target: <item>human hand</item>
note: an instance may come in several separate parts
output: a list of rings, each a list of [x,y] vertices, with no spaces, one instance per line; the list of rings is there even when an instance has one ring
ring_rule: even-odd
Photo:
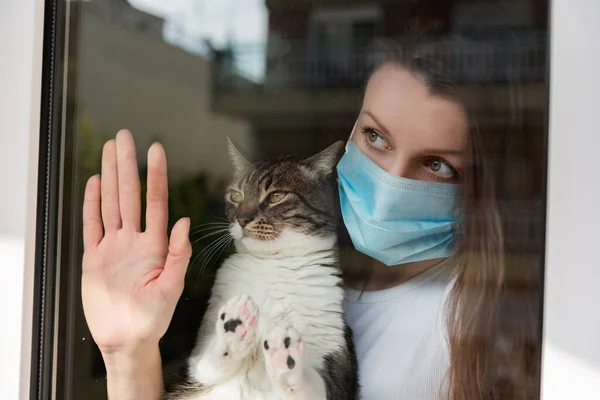
[[[82,297],[85,316],[93,338],[105,357],[112,353],[132,353],[142,348],[155,348],[167,329],[184,286],[184,278],[192,251],[189,239],[189,218],[182,218],[174,225],[169,242],[167,235],[168,211],[167,205],[168,191],[166,156],[161,145],[155,142],[148,151],[148,186],[147,193],[146,230],[140,233],[140,186],[134,141],[129,131],[120,131],[115,140],[108,141],[103,148],[101,177],[97,176],[91,177],[87,183],[83,208],[84,253],[82,263]]]

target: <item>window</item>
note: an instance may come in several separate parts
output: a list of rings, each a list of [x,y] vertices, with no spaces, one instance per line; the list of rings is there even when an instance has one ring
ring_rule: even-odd
[[[373,41],[382,35],[382,21],[381,10],[379,6],[374,6],[362,8],[352,8],[347,6],[336,9],[316,9],[312,11],[308,36],[309,42],[314,49],[313,54],[309,62],[315,68],[311,70],[311,83],[319,85],[348,85],[349,81],[357,79],[360,75],[360,71],[366,67],[366,62],[368,47]]]
[[[193,253],[182,294],[169,329],[160,343],[166,385],[179,381],[194,343],[218,268],[233,251],[212,227],[224,227],[227,188],[232,174],[226,138],[230,138],[248,158],[274,160],[289,154],[307,158],[337,141],[347,141],[360,114],[354,135],[374,134],[362,125],[361,105],[370,76],[387,59],[411,68],[420,85],[427,84],[434,99],[464,106],[469,135],[481,135],[481,147],[456,168],[456,183],[471,163],[492,172],[471,190],[493,190],[462,195],[472,201],[459,222],[484,231],[490,245],[503,254],[502,268],[485,277],[474,275],[468,284],[477,291],[494,317],[494,330],[471,331],[496,353],[512,356],[514,363],[503,364],[499,355],[486,371],[496,390],[509,397],[508,390],[519,390],[539,399],[541,332],[546,197],[548,37],[547,0],[520,1],[507,6],[501,18],[488,18],[499,6],[494,2],[455,2],[428,0],[413,2],[368,1],[361,6],[354,1],[302,2],[271,0],[180,2],[90,0],[83,2],[58,1],[55,5],[55,46],[45,64],[50,74],[43,82],[54,90],[45,94],[52,116],[48,141],[48,196],[47,227],[37,229],[48,247],[39,251],[37,343],[33,389],[43,398],[78,399],[106,399],[106,373],[102,357],[88,329],[81,304],[82,204],[86,179],[100,171],[102,145],[121,128],[130,128],[135,139],[142,188],[146,188],[146,151],[155,140],[164,144],[169,166],[169,230],[180,217],[191,217]],[[375,292],[391,289],[380,281],[397,278],[393,269],[362,270],[373,261],[357,250],[357,240],[343,232],[338,236],[343,270],[358,271],[359,292]],[[407,145],[398,145],[398,161],[414,140],[426,136],[425,124],[407,126],[401,118],[390,131],[413,138]],[[479,254],[481,243],[453,231],[453,237],[467,253]],[[374,371],[385,363],[363,353],[367,350],[358,343],[359,359]],[[412,155],[413,169],[450,160]],[[402,172],[382,158],[376,167],[400,178],[414,177]],[[465,384],[455,375],[461,368],[473,372],[473,366],[453,361],[456,384]],[[395,122],[400,109],[384,117]],[[366,391],[370,390],[367,375],[361,375]],[[481,319],[485,309],[473,308]],[[490,228],[490,221],[498,223],[496,232]],[[458,304],[470,308],[476,301]],[[433,122],[436,112],[423,120]],[[501,282],[501,291],[490,295]]]

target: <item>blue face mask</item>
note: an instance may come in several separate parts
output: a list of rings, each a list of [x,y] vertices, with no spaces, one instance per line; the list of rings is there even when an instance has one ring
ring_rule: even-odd
[[[398,177],[388,173],[379,167],[350,140],[346,149],[346,153],[337,165],[338,179],[342,215],[351,239],[357,250],[389,266],[406,263],[447,257],[455,251],[453,236],[458,221],[456,205],[459,194],[460,185],[421,181]]]

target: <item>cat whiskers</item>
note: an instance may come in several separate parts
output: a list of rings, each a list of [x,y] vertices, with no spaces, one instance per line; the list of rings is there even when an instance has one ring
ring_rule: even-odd
[[[281,234],[282,230],[282,229],[277,228],[276,226],[272,226],[273,230],[273,234],[270,235],[266,237],[267,246],[269,247],[269,251],[273,251],[274,253],[274,246],[273,244],[276,238]]]
[[[199,258],[202,263],[199,269],[199,277],[202,275],[205,269],[213,258],[217,251],[221,250],[221,253],[233,240],[229,232],[225,232],[221,236],[217,238],[202,250],[193,260],[191,264],[195,264],[195,263]]]
[[[194,265],[198,259],[201,261],[198,277],[202,276],[205,268],[209,266],[214,257],[218,253],[217,260],[224,250],[233,240],[230,234],[230,222],[226,220],[222,222],[211,222],[199,225],[193,228],[193,232],[190,234],[190,238],[194,238],[191,242],[192,246],[196,245],[203,240],[212,236],[218,236],[198,253],[189,265]]]
[[[205,268],[208,267],[211,261],[216,256],[217,261],[224,250],[234,240],[228,232],[227,234],[214,241],[213,243],[204,250],[204,258],[200,267],[200,275],[204,272]]]
[[[194,227],[190,230],[190,239],[193,239],[192,244],[196,243],[201,240],[213,235],[226,232],[230,229],[230,225],[229,221],[225,222],[211,222],[198,225]],[[197,235],[202,235],[198,238]]]
[[[229,232],[229,228],[223,228],[207,233],[204,231],[205,234],[202,236],[198,238],[196,238],[190,243],[193,245],[206,238],[212,236],[219,234],[223,234]]]
[[[212,229],[228,227],[230,226],[230,222],[228,220],[227,222],[223,221],[224,222],[212,222],[201,224],[191,228],[190,230],[190,234],[195,234],[204,231]]]

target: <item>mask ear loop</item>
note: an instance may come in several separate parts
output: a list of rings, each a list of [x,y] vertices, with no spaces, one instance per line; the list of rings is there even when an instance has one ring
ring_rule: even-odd
[[[358,122],[358,118],[355,122],[355,123],[350,134],[350,136],[346,143],[345,148],[345,152],[347,153],[348,151],[348,147],[350,142],[353,138],[354,133],[356,129]]]

